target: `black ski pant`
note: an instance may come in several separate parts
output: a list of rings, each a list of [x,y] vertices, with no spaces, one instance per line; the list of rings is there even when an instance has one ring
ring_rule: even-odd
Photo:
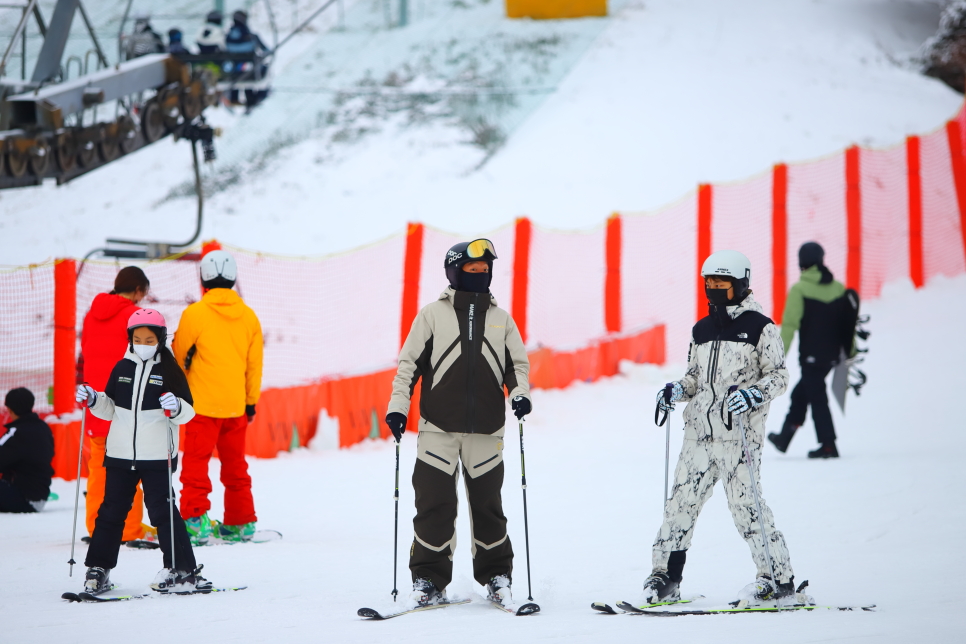
[[[0,479],[0,512],[5,513],[32,513],[37,511],[26,498],[19,488],[4,480]]]
[[[804,424],[807,410],[810,406],[818,442],[824,445],[834,444],[836,437],[826,389],[825,379],[833,365],[819,366],[803,364],[801,380],[797,383],[791,394],[791,404],[783,428],[783,433],[790,441],[796,427]]]
[[[86,567],[98,567],[109,569],[116,567],[126,517],[131,509],[138,481],[142,483],[144,499],[152,525],[158,529],[158,537],[163,554],[163,566],[171,569],[171,512],[168,499],[168,469],[148,469],[136,470],[114,467],[106,467],[106,478],[104,499],[99,509],[85,562]],[[175,562],[178,570],[191,571],[197,566],[187,531],[179,512],[175,506],[174,515]]]
[[[418,455],[412,479],[415,491],[416,515],[413,522],[415,533],[410,555],[410,567],[413,579],[427,578],[439,589],[445,589],[452,580],[453,558],[456,545],[457,487],[461,462],[470,515],[470,535],[474,577],[482,586],[498,575],[511,576],[513,553],[506,526],[507,520],[503,512],[501,491],[504,478],[504,465],[502,457],[503,437],[490,435],[423,431],[418,436]]]

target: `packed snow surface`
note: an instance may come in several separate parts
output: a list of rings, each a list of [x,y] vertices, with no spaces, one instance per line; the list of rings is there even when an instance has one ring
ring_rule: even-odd
[[[372,624],[355,617],[358,607],[391,608],[394,446],[390,441],[369,441],[346,450],[303,449],[268,460],[250,460],[259,525],[283,532],[282,542],[200,548],[195,553],[215,585],[249,585],[247,590],[226,595],[162,597],[109,605],[67,604],[59,594],[82,587],[83,567],[67,577],[74,485],[56,480],[54,490],[62,497],[38,515],[0,515],[3,642],[71,641],[80,633],[201,633],[221,641],[427,642],[457,639],[462,642],[638,642],[859,641],[866,642],[959,641],[962,627],[961,586],[966,567],[961,536],[966,527],[966,473],[959,462],[966,444],[960,408],[949,399],[966,388],[963,347],[955,343],[942,352],[922,339],[945,337],[966,316],[966,276],[951,280],[937,279],[922,291],[895,284],[865,310],[872,316],[867,386],[859,398],[850,397],[845,420],[835,409],[841,459],[815,462],[804,456],[815,444],[810,422],[799,431],[787,455],[765,445],[762,489],[788,542],[797,581],[810,580],[809,590],[821,605],[878,605],[878,612],[729,615],[669,619],[595,614],[588,606],[593,601],[636,600],[650,568],[650,545],[661,521],[665,431],[652,426],[654,393],[668,379],[680,377],[683,367],[628,366],[623,374],[595,384],[577,384],[565,390],[534,392],[534,412],[525,426],[533,594],[544,610],[537,617],[517,618],[497,612],[481,601],[471,570],[465,504],[458,523],[460,539],[450,593],[477,598],[479,602]],[[699,519],[684,575],[683,593],[704,595],[714,604],[729,601],[755,574],[748,548],[734,529],[720,486]],[[517,431],[508,418],[504,503],[515,551],[514,594],[518,600],[527,596]],[[407,432],[402,440],[399,561],[399,588],[406,593],[413,498],[410,480],[415,459],[415,436]],[[162,563],[159,552],[123,549],[112,579],[129,592],[145,590]],[[772,405],[769,429],[779,429],[789,400],[787,394]],[[672,456],[681,448],[681,409],[673,416]],[[213,517],[221,518],[221,486],[215,482]]]
[[[906,135],[934,130],[955,113],[962,98],[939,82],[920,75],[912,56],[938,26],[939,6],[924,0],[784,0],[778,4],[755,0],[611,0],[609,17],[567,21],[508,21],[499,0],[411,1],[411,26],[386,30],[388,0],[347,2],[344,31],[330,31],[332,16],[282,49],[275,67],[275,93],[249,116],[210,109],[211,122],[226,132],[216,143],[220,159],[205,172],[211,190],[202,236],[265,252],[314,255],[346,250],[404,230],[405,222],[414,220],[459,233],[489,231],[525,214],[546,227],[577,228],[597,225],[612,212],[651,210],[680,198],[698,183],[742,180],[782,161],[795,162],[835,152],[854,143],[872,146],[900,145]],[[191,237],[195,214],[188,144],[166,140],[67,185],[0,193],[0,264],[24,264],[55,256],[82,256],[109,237],[177,242]],[[289,4],[275,2],[280,21],[288,20]],[[299,14],[305,18],[312,4],[302,0]],[[96,13],[108,17],[120,4]],[[187,38],[194,31],[182,20]]]

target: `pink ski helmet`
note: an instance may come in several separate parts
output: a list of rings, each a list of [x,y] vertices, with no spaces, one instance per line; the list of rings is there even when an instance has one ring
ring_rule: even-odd
[[[138,309],[129,317],[127,330],[128,334],[129,344],[133,347],[133,337],[134,329],[141,327],[150,327],[154,332],[157,337],[159,347],[165,346],[167,341],[167,332],[165,319],[158,311],[151,309]]]

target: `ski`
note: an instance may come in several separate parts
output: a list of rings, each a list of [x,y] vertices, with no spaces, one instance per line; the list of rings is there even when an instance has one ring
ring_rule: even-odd
[[[812,611],[816,610],[849,612],[854,611],[876,612],[876,605],[860,606],[827,606],[807,604],[795,604],[781,607],[773,606],[748,606],[740,608],[729,605],[725,607],[699,610],[658,610],[650,609],[638,610],[636,614],[642,614],[658,616],[677,616],[752,613],[774,613],[792,611]]]
[[[626,614],[638,614],[643,612],[647,609],[651,609],[666,606],[678,604],[690,603],[698,599],[703,598],[703,595],[698,595],[693,597],[667,602],[660,602],[639,607],[625,601],[621,601],[617,602],[617,606]]]
[[[592,609],[600,612],[605,614],[614,615],[618,614],[616,610],[608,604],[603,602],[592,602],[591,607]]]
[[[496,608],[504,612],[517,616],[525,616],[534,614],[540,612],[541,608],[538,604],[530,602],[518,606],[514,605],[507,606],[495,600],[487,598],[487,601]]]
[[[72,602],[101,603],[105,603],[147,598],[153,596],[153,593],[137,594],[118,596],[110,596],[94,595],[84,592],[79,593],[63,593],[62,598]],[[156,593],[159,595],[186,595],[219,593],[245,590],[247,586],[240,587],[214,588],[207,590],[199,590],[180,592]]]
[[[471,599],[464,599],[462,600],[442,601],[438,603],[422,606],[418,606],[414,608],[385,614],[371,608],[360,608],[357,612],[358,616],[374,621],[385,620],[412,613],[471,603]]]

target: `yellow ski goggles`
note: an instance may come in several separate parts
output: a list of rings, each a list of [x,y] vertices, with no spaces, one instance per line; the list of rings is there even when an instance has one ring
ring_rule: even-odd
[[[470,242],[467,247],[467,256],[472,259],[476,260],[485,258],[485,254],[489,252],[491,256],[487,259],[498,259],[493,243],[487,239],[477,239],[477,240]]]

